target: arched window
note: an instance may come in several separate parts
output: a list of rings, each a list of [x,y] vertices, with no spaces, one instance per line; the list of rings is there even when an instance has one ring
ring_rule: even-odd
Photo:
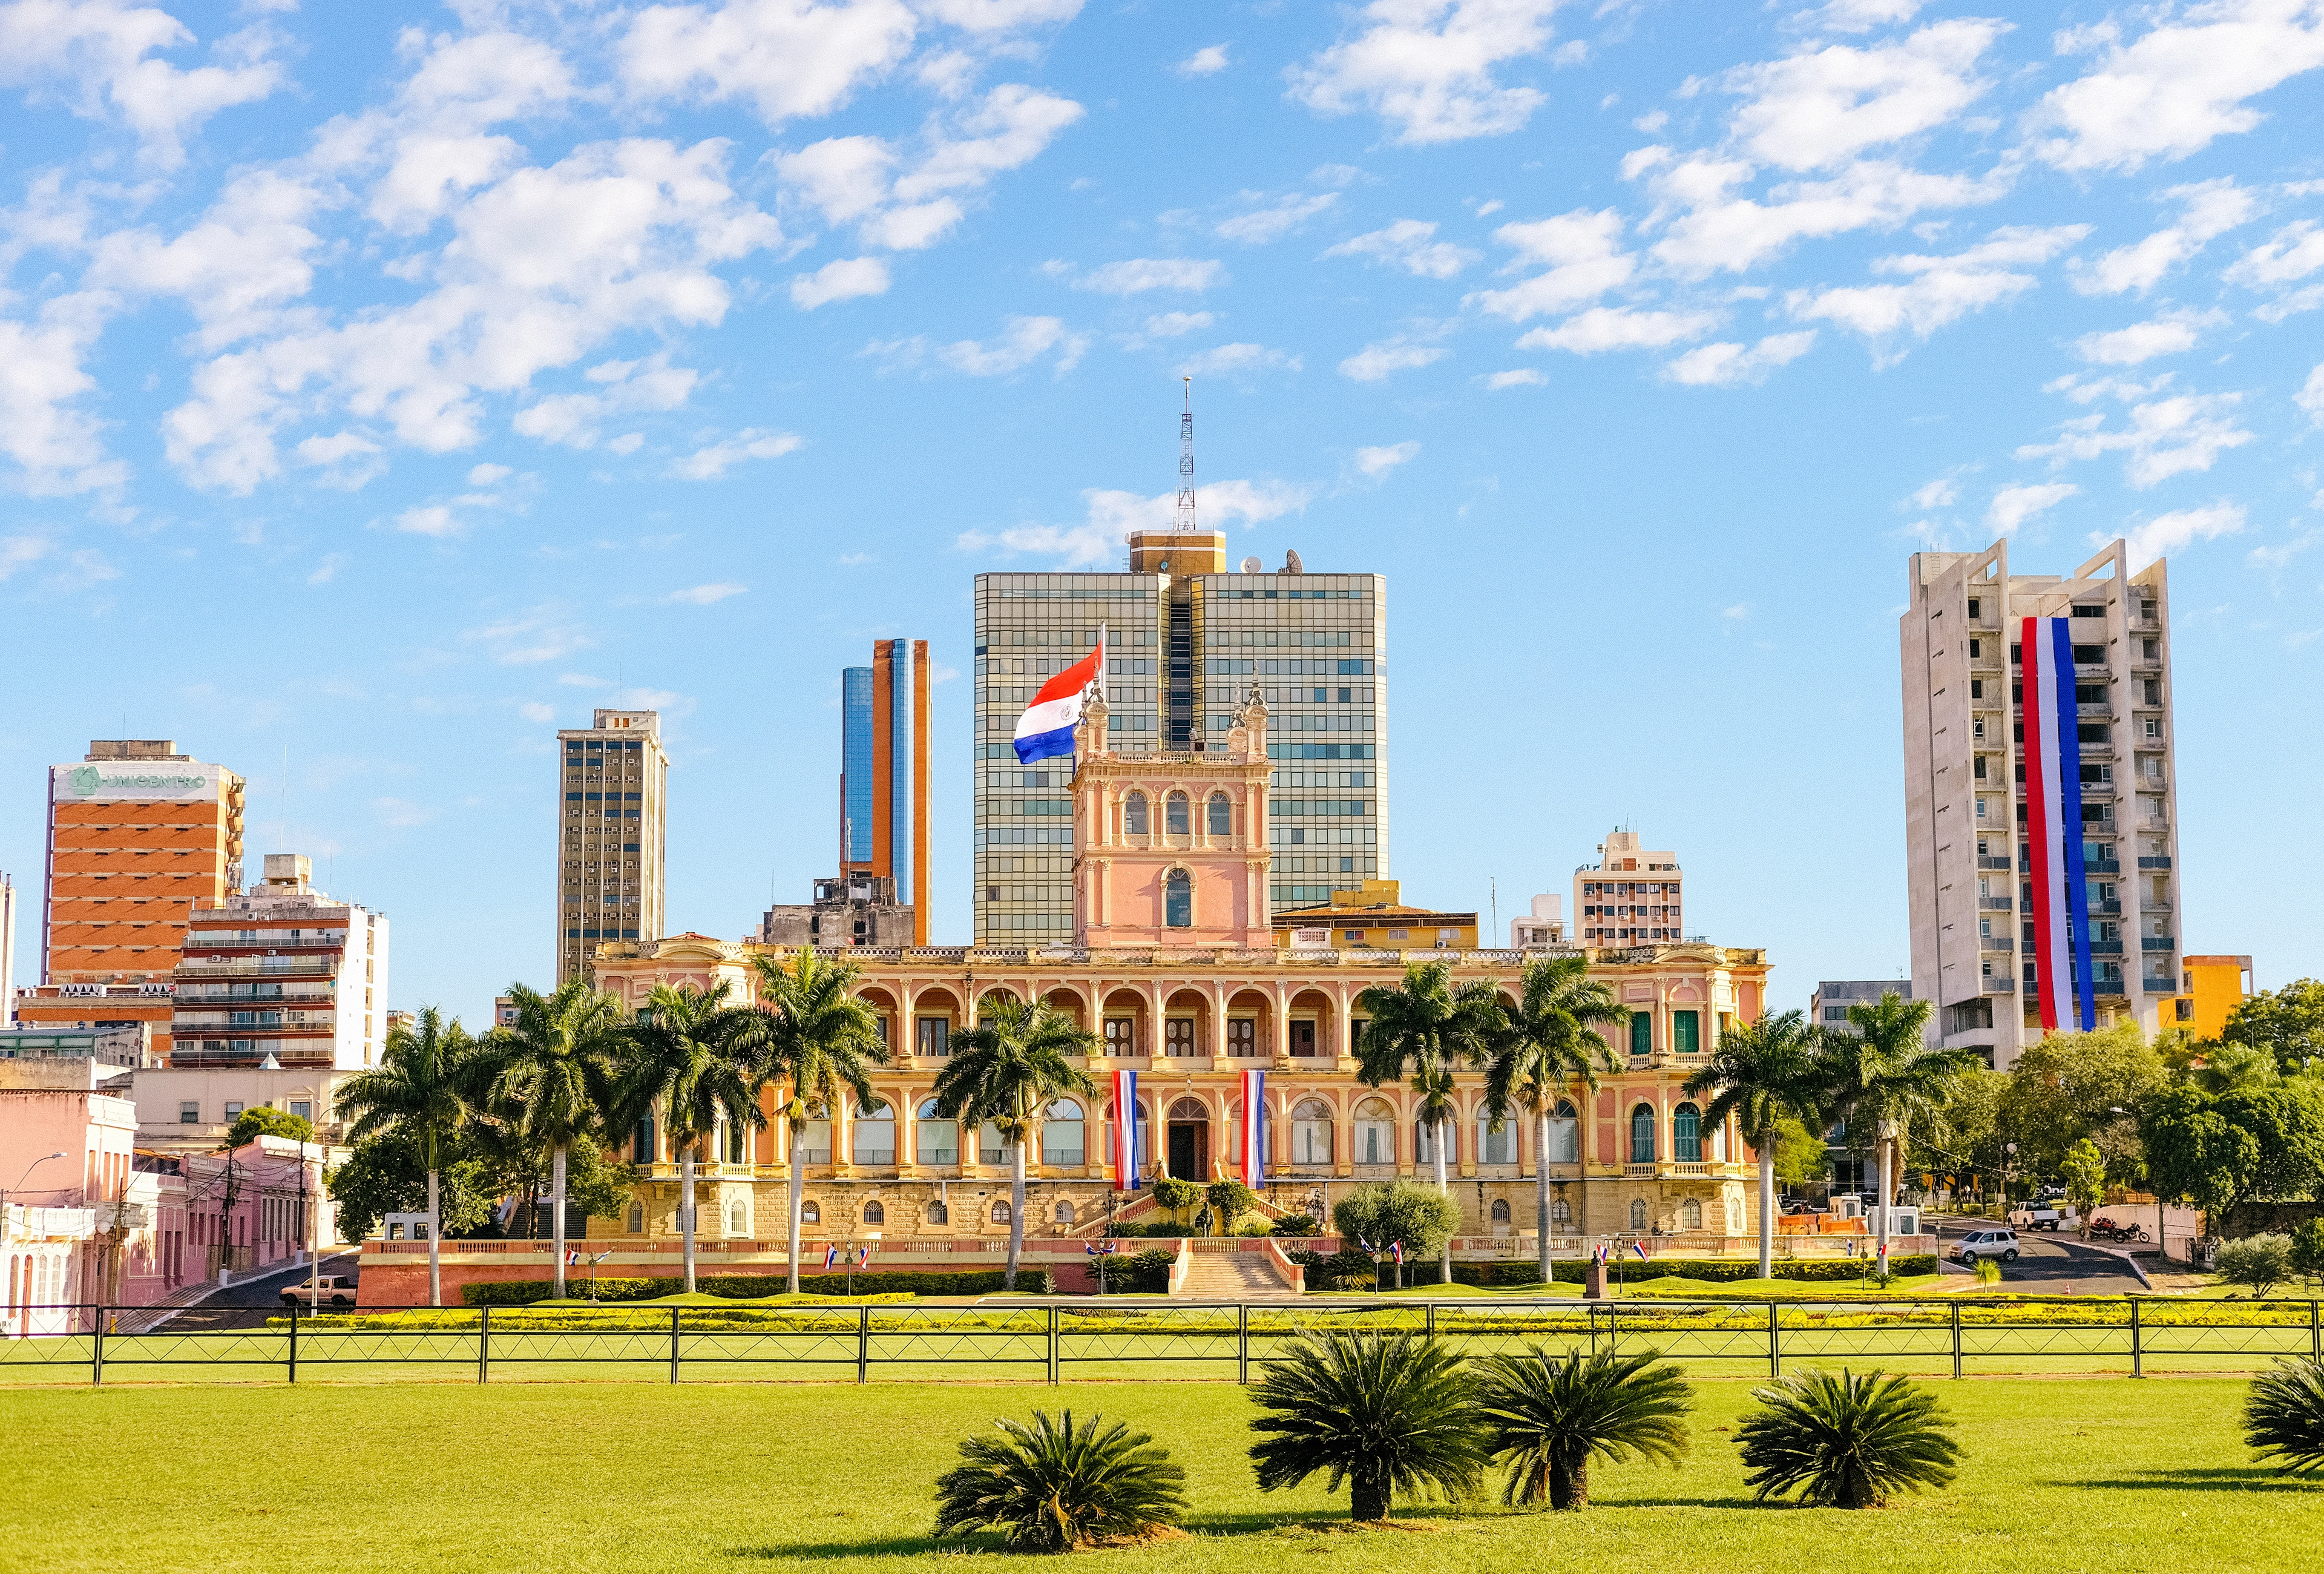
[[[829,1165],[832,1161],[831,1123],[827,1112],[819,1102],[808,1106],[808,1117],[795,1135],[799,1159],[807,1165]]]
[[[738,1199],[731,1206],[729,1222],[729,1235],[735,1236],[745,1236],[748,1233],[748,1217],[745,1204]]]
[[[1416,1162],[1421,1165],[1433,1167],[1436,1159],[1438,1142],[1450,1134],[1449,1129],[1429,1122],[1423,1116],[1416,1114]],[[1456,1162],[1457,1155],[1448,1153],[1446,1158],[1448,1167]]]
[[[893,1166],[896,1162],[896,1124],[894,1108],[883,1102],[876,1101],[869,1106],[859,1106],[852,1127],[852,1158],[855,1164],[877,1167]]]
[[[1493,1120],[1489,1114],[1480,1112],[1477,1123],[1477,1162],[1499,1165],[1514,1165],[1517,1162],[1517,1128],[1513,1120],[1503,1119],[1498,1131],[1493,1129]]]
[[[1635,1106],[1630,1124],[1630,1163],[1652,1163],[1655,1160],[1655,1117],[1652,1106],[1643,1103]]]
[[[1309,1098],[1296,1105],[1291,1113],[1292,1162],[1296,1165],[1327,1167],[1333,1164],[1333,1136],[1330,1106],[1319,1098]]]
[[[994,1201],[991,1210],[991,1221],[997,1224],[1010,1224],[1012,1218],[1011,1208],[1009,1200],[1002,1199]]]
[[[1744,1231],[1744,1206],[1740,1199],[1729,1197],[1727,1203],[1728,1234],[1740,1236]]]
[[[1690,1198],[1683,1200],[1680,1207],[1679,1220],[1681,1228],[1689,1231],[1700,1231],[1702,1227],[1702,1208],[1700,1199]]]
[[[640,1234],[644,1231],[644,1210],[641,1203],[632,1202],[628,1212],[628,1233]]]
[[[1578,1163],[1580,1160],[1580,1128],[1574,1107],[1570,1101],[1560,1100],[1553,1112],[1549,1125],[1549,1159],[1552,1163]]]
[[[1648,1216],[1647,1206],[1644,1199],[1634,1199],[1629,1207],[1630,1229],[1634,1232],[1645,1232],[1648,1227]]]
[[[817,1224],[821,1222],[819,1204],[812,1199],[802,1202],[800,1218],[803,1224]]]
[[[1232,810],[1231,801],[1224,793],[1213,793],[1208,801],[1207,810],[1207,834],[1213,838],[1231,837],[1232,833]]]
[[[1360,1164],[1394,1165],[1397,1157],[1394,1108],[1385,1100],[1370,1097],[1358,1105],[1353,1112],[1354,1162]]]
[[[1190,834],[1190,809],[1187,796],[1182,792],[1172,792],[1166,800],[1166,830],[1168,835],[1182,836]]]
[[[1041,1132],[1041,1162],[1047,1166],[1081,1167],[1085,1162],[1085,1122],[1083,1107],[1072,1098],[1060,1098],[1052,1102],[1044,1112]]]
[[[1185,869],[1172,869],[1165,880],[1166,910],[1166,925],[1169,927],[1193,927],[1191,880]]]
[[[1075,1221],[1075,1213],[1073,1204],[1061,1201],[1056,1206],[1054,1217],[1056,1223],[1060,1226],[1072,1226]]]
[[[1495,1199],[1490,1205],[1489,1218],[1492,1225],[1507,1227],[1511,1221],[1511,1211],[1508,1202],[1503,1199]]]
[[[930,1225],[948,1225],[949,1219],[948,1206],[944,1200],[937,1200],[927,1204],[924,1215],[925,1222]]]
[[[1001,1133],[993,1122],[988,1120],[981,1123],[978,1139],[978,1161],[979,1164],[996,1165],[1013,1162],[1010,1156],[1011,1145],[1005,1143]]]
[[[875,1199],[867,1202],[863,1208],[862,1221],[866,1226],[885,1225],[884,1203]]]
[[[1551,1207],[1551,1218],[1554,1233],[1572,1231],[1572,1218],[1571,1204],[1562,1197],[1553,1200]]]
[[[1673,1113],[1673,1158],[1674,1162],[1694,1163],[1702,1161],[1700,1113],[1692,1103],[1681,1103]]]
[[[1143,835],[1148,832],[1148,801],[1143,793],[1132,791],[1124,801],[1124,829],[1127,834]]]
[[[922,1101],[918,1108],[915,1136],[917,1162],[926,1165],[956,1165],[959,1161],[959,1127],[956,1121],[941,1117],[939,1105],[935,1098]]]

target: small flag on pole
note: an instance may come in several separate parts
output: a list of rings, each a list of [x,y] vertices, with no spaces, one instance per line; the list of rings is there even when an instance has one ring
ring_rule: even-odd
[[[827,1245],[824,1266],[827,1270],[835,1264],[838,1255],[838,1248],[835,1243]]]
[[[856,1261],[856,1265],[860,1267],[868,1264],[872,1252],[872,1248],[868,1244],[860,1248]]]
[[[566,1259],[566,1264],[567,1267],[577,1265],[580,1260],[580,1254],[577,1249],[568,1249]]]
[[[1400,1266],[1404,1262],[1404,1250],[1401,1240],[1392,1243],[1391,1251],[1393,1260]]]
[[[1634,1240],[1631,1244],[1632,1250],[1637,1258],[1643,1261],[1649,1259],[1649,1255],[1642,1241]]]
[[[1608,1244],[1602,1241],[1594,1249],[1593,1259],[1597,1264],[1602,1267],[1609,1261],[1609,1250]]]

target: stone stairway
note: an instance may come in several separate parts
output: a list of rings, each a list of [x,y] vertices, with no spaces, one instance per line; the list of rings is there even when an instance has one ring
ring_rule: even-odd
[[[1253,1252],[1196,1252],[1192,1255],[1186,1280],[1177,1294],[1183,1298],[1236,1301],[1290,1298],[1294,1293],[1267,1255]]]

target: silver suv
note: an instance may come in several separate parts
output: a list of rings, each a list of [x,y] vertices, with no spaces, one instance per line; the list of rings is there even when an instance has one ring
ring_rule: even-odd
[[[1972,1266],[1979,1258],[1993,1258],[2004,1263],[2014,1263],[2019,1255],[2018,1239],[2014,1230],[2006,1228],[1973,1230],[1963,1236],[1956,1245],[1953,1254],[1957,1261]]]

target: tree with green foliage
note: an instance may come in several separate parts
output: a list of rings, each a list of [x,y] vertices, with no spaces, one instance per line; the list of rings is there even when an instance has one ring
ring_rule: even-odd
[[[819,1106],[836,1132],[842,1100],[852,1096],[860,1106],[874,1101],[867,1068],[889,1061],[890,1051],[880,1033],[877,1014],[853,994],[861,972],[852,964],[826,959],[809,948],[795,953],[788,963],[764,954],[752,958],[761,1014],[755,1047],[761,1088],[779,1084],[785,1090],[776,1113],[786,1123],[788,1155],[788,1235],[789,1291],[798,1292],[804,1167],[800,1137]]]
[[[2104,1199],[2107,1166],[2106,1158],[2096,1142],[2086,1137],[2075,1144],[2060,1162],[2059,1172],[2066,1188],[2068,1200],[2082,1217],[2086,1233],[2089,1216]]]
[[[2305,1069],[2313,1061],[2324,1060],[2324,982],[2304,977],[2276,991],[2264,991],[2240,1004],[2232,1011],[2221,1033],[2222,1042],[2230,1046],[2264,1050],[2273,1056],[2281,1073],[2289,1077]]]
[[[2324,1217],[2312,1217],[2298,1224],[2291,1233],[2291,1267],[2294,1273],[2312,1282],[2324,1282]]]
[[[517,1110],[523,1130],[550,1152],[554,1295],[563,1298],[566,1286],[567,1168],[569,1150],[579,1142],[608,1140],[604,1122],[627,1043],[622,1005],[613,995],[599,993],[586,977],[575,977],[545,995],[521,983],[509,986],[514,1021],[494,1027],[484,1041],[470,1097]]]
[[[2107,1170],[2122,1179],[2135,1179],[2144,1162],[2133,1110],[2167,1080],[2167,1068],[2135,1019],[2126,1018],[2112,1026],[2088,1032],[2055,1032],[2025,1047],[2006,1075],[1996,1119],[2019,1150],[2012,1167],[2034,1175],[2059,1177],[2066,1156],[2081,1140],[2093,1140],[2103,1153]]]
[[[2199,1063],[2190,1064],[2185,1076],[2189,1084],[2214,1096],[2264,1089],[2282,1080],[2282,1073],[2274,1051],[2264,1045],[2216,1042],[2205,1045]]]
[[[440,1151],[468,1120],[475,1076],[476,1047],[456,1017],[447,1023],[432,1005],[390,1029],[378,1067],[355,1073],[339,1085],[335,1105],[341,1118],[349,1120],[348,1137],[355,1143],[392,1132],[408,1134],[419,1148],[426,1177],[427,1208],[432,1222],[429,1234],[429,1306],[441,1307],[439,1239],[445,1229],[440,1194]]]
[[[628,1126],[658,1111],[678,1163],[680,1184],[679,1219],[685,1292],[696,1292],[696,1174],[707,1143],[722,1125],[731,1131],[758,1130],[767,1123],[759,1101],[756,1050],[762,1019],[761,1014],[728,1005],[730,986],[723,979],[707,991],[687,985],[657,984],[628,1032],[607,1108],[616,1127]]]
[[[1858,1377],[1844,1370],[1837,1379],[1824,1371],[1808,1371],[1752,1392],[1762,1408],[1746,1417],[1736,1431],[1748,1484],[1761,1501],[1794,1493],[1808,1505],[1858,1509],[1883,1506],[1892,1492],[1948,1486],[1954,1477],[1961,1449],[1945,1432],[1950,1426],[1934,1394],[1902,1377],[1874,1371]]]
[[[1213,1215],[1219,1235],[1231,1234],[1236,1221],[1256,1206],[1258,1199],[1257,1194],[1240,1180],[1229,1177],[1211,1182],[1204,1190],[1204,1197]]]
[[[1775,1172],[1777,1180],[1787,1189],[1803,1188],[1824,1180],[1830,1169],[1829,1148],[1824,1138],[1797,1117],[1779,1121],[1775,1132]]]
[[[1586,1112],[1601,1069],[1610,1071],[1618,1067],[1610,1048],[1595,1028],[1618,1024],[1628,1017],[1606,983],[1588,978],[1586,959],[1577,956],[1530,959],[1522,969],[1517,1002],[1500,1002],[1503,1025],[1492,1042],[1486,1082],[1486,1110],[1497,1124],[1520,1107],[1531,1117],[1536,1133],[1537,1263],[1545,1282],[1549,1279],[1551,1253],[1552,1115],[1559,1097],[1571,1096],[1577,1112]],[[1588,1166],[1578,1150],[1574,1157],[1583,1219],[1587,1218]],[[1583,1116],[1575,1121],[1576,1140],[1589,1124]]]
[[[1006,1284],[1013,1292],[1023,1245],[1028,1147],[1037,1141],[1040,1116],[1053,1100],[1071,1094],[1091,1098],[1096,1092],[1094,1082],[1067,1058],[1099,1052],[1097,1037],[1046,1001],[1025,1002],[995,991],[980,1004],[978,1026],[952,1038],[949,1060],[933,1086],[941,1116],[963,1121],[966,1130],[991,1121],[1010,1150],[1011,1162],[1011,1216]]]
[[[1822,1036],[1796,1009],[1726,1029],[1700,1069],[1683,1085],[1689,1097],[1710,1099],[1702,1119],[1704,1129],[1716,1130],[1732,1117],[1757,1157],[1759,1247],[1758,1278],[1771,1280],[1778,1146],[1784,1123],[1821,1125],[1830,1088],[1817,1052]]]
[[[2255,1298],[2265,1298],[2275,1286],[2292,1276],[2292,1240],[2287,1235],[2263,1233],[2225,1242],[2218,1253],[2218,1275],[2223,1282],[2249,1290]]]
[[[2184,1199],[2204,1211],[2206,1237],[2214,1239],[2245,1202],[2289,1199],[2311,1195],[2324,1180],[2324,1101],[2312,1079],[2298,1078],[2254,1090],[2212,1096],[2191,1085],[2168,1088],[2144,1100],[2137,1113],[2152,1189],[2165,1200]]]
[[[1981,1063],[1970,1051],[1928,1050],[1923,1036],[1932,1004],[1925,999],[1907,1001],[1890,990],[1875,1005],[1851,1005],[1847,1010],[1852,1032],[1828,1034],[1818,1061],[1826,1073],[1825,1108],[1842,1116],[1852,1128],[1871,1127],[1878,1157],[1878,1259],[1885,1264],[1893,1217],[1895,1159],[1902,1133],[1913,1123],[1931,1117],[1944,1106],[1962,1075]]]
[[[1407,1260],[1442,1255],[1460,1225],[1459,1207],[1442,1191],[1421,1182],[1402,1179],[1355,1187],[1333,1205],[1333,1224],[1343,1242],[1369,1241],[1379,1253],[1388,1253],[1395,1243],[1403,1242]],[[1449,1273],[1440,1282],[1452,1283]]]
[[[1297,1486],[1317,1473],[1328,1474],[1327,1492],[1350,1484],[1351,1519],[1362,1523],[1387,1520],[1394,1495],[1441,1490],[1455,1499],[1475,1496],[1489,1456],[1489,1440],[1475,1416],[1476,1385],[1461,1357],[1434,1339],[1334,1332],[1303,1337],[1280,1345],[1277,1356],[1264,1363],[1251,1396],[1262,1413],[1250,1423],[1264,1439],[1250,1449],[1262,1492]]]
[[[1447,963],[1433,962],[1410,965],[1399,985],[1370,986],[1358,996],[1356,1005],[1369,1015],[1356,1048],[1359,1079],[1373,1089],[1409,1073],[1413,1090],[1418,1095],[1417,1124],[1432,1133],[1437,1186],[1449,1199],[1448,1151],[1454,1138],[1453,1071],[1460,1067],[1487,1065],[1505,1028],[1504,1006],[1494,986],[1482,979],[1454,986]],[[1449,1234],[1442,1253],[1443,1282],[1452,1282]]]
[[[1677,1466],[1689,1448],[1685,1422],[1691,1392],[1678,1367],[1660,1364],[1656,1350],[1624,1356],[1609,1349],[1589,1356],[1561,1356],[1535,1344],[1524,1353],[1487,1356],[1480,1362],[1479,1418],[1489,1432],[1493,1458],[1507,1468],[1503,1503],[1576,1512],[1589,1505],[1588,1467],[1592,1457],[1618,1463],[1634,1455]]]
[[[499,1192],[491,1167],[472,1150],[466,1131],[439,1141],[434,1154],[436,1194],[430,1202],[430,1154],[417,1129],[385,1125],[374,1134],[354,1141],[346,1158],[325,1172],[324,1190],[335,1204],[338,1232],[343,1239],[360,1240],[378,1227],[384,1214],[417,1212],[432,1208],[446,1236],[457,1239],[485,1232]]]
[[[1011,1551],[1065,1552],[1141,1538],[1180,1519],[1189,1505],[1185,1491],[1185,1471],[1145,1433],[1132,1433],[1120,1422],[1104,1429],[1101,1414],[1077,1427],[1069,1409],[1058,1423],[1038,1410],[1030,1427],[1000,1418],[1000,1437],[973,1437],[961,1445],[962,1463],[938,1478],[936,1535],[948,1536],[987,1528],[1001,1530]]]
[[[314,1140],[314,1127],[310,1120],[266,1105],[246,1108],[238,1116],[223,1140],[220,1151],[232,1153],[265,1134],[304,1143]]]

